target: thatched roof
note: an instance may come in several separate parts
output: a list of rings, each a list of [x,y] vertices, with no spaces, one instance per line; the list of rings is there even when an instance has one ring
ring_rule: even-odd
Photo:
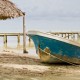
[[[15,18],[16,17],[23,16],[24,14],[21,10],[16,7],[14,3],[13,3],[8,0],[0,0],[0,19]]]

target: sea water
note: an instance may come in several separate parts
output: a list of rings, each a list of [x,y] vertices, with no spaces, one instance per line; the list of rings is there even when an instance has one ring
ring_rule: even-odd
[[[18,44],[18,41],[17,36],[7,36],[7,46],[10,47],[16,48]],[[3,47],[4,45],[3,37],[0,37],[0,47]],[[23,36],[20,36],[20,45],[23,45]],[[30,43],[29,42],[29,37],[26,37],[26,44]]]

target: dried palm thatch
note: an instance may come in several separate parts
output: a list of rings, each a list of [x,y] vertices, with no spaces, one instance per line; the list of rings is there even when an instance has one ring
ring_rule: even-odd
[[[16,7],[14,3],[13,3],[8,0],[0,0],[0,19],[15,18],[16,17],[23,16],[24,14],[21,10]]]

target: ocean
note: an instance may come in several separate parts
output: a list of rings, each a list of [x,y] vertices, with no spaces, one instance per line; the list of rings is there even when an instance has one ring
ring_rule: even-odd
[[[12,48],[16,48],[18,44],[17,40],[18,42],[17,37],[18,36],[8,36],[7,39],[7,46]],[[0,37],[0,47],[4,47],[4,44],[3,37]],[[22,47],[23,43],[23,38],[24,37],[20,36],[20,44]],[[30,38],[26,36],[26,45],[30,44],[29,43],[28,39]]]

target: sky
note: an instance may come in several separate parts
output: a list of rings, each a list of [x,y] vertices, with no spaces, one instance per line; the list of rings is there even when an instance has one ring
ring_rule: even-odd
[[[64,31],[62,32],[69,31],[80,31],[80,0],[10,0],[16,4],[16,6],[24,12],[26,13],[26,31],[33,30],[43,31],[47,32],[51,31],[53,32],[57,31],[55,32],[61,31],[59,32]],[[21,18],[9,20],[4,21],[0,21],[1,27],[0,32],[23,32],[22,21],[22,16]]]

